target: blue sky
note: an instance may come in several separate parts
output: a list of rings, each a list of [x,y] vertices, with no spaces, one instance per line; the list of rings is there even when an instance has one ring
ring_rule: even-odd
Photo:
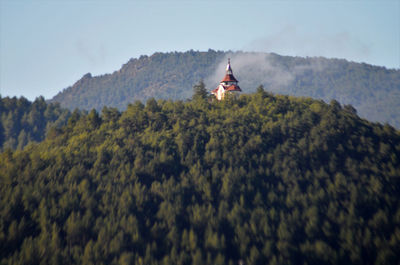
[[[0,92],[2,96],[24,96],[32,100],[42,94],[47,100],[89,72],[95,75],[110,73],[118,69],[131,58],[152,54],[158,52],[196,50],[239,50],[273,52],[284,55],[336,57],[358,62],[364,62],[389,68],[400,69],[400,0],[363,1],[359,0],[349,1],[234,1],[189,1],[185,0],[169,1],[104,1],[74,0],[70,1],[12,0],[0,0]]]

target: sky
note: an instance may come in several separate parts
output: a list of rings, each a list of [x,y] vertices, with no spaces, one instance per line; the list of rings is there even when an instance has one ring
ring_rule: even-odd
[[[85,74],[100,75],[114,72],[130,59],[159,52],[196,50],[203,51],[210,49],[228,51],[250,51],[273,52],[283,55],[300,56],[321,56],[329,58],[343,58],[350,61],[363,62],[392,69],[400,69],[400,0],[354,0],[347,1],[321,0],[317,1],[285,0],[278,1],[232,0],[228,1],[208,0],[199,1],[179,0],[172,1],[84,0],[46,0],[0,0],[0,96],[23,96],[31,100],[42,95],[48,100],[65,88],[73,84]]]

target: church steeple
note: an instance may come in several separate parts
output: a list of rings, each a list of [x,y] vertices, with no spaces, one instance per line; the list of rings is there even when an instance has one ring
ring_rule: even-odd
[[[233,75],[233,74],[230,64],[230,58],[228,58],[228,63],[226,69],[226,74],[229,75]]]
[[[238,82],[234,76],[233,77],[233,72],[230,63],[230,58],[228,58],[228,63],[226,67],[226,72],[225,76],[221,81],[219,86],[210,93],[214,94],[216,96],[217,100],[222,100],[224,97],[225,92],[241,91],[240,87],[238,86]]]
[[[234,76],[233,77],[233,72],[230,63],[230,58],[228,58],[228,63],[226,67],[226,74],[221,83],[224,83],[226,85],[237,84],[238,82]]]

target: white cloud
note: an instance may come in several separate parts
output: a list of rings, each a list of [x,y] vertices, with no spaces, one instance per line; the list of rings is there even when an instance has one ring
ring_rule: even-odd
[[[216,68],[213,74],[205,79],[206,86],[212,89],[217,86],[225,74],[225,69],[228,58],[231,58],[231,64],[235,76],[239,81],[240,86],[249,92],[256,89],[256,87],[252,87],[254,80],[257,80],[269,90],[277,92],[282,88],[290,85],[295,80],[296,76],[304,74],[307,71],[311,71],[316,72],[324,70],[326,66],[325,61],[321,60],[304,61],[304,64],[298,64],[294,67],[289,68],[282,60],[276,60],[276,55],[268,53],[244,52],[228,53],[221,61],[217,63]]]
[[[106,62],[107,52],[105,46],[102,44],[96,44],[90,43],[81,38],[76,41],[75,46],[76,51],[81,58],[88,62],[93,66],[97,66],[105,63]]]
[[[273,52],[285,55],[300,56],[319,56],[339,58],[344,58],[349,60],[364,61],[369,58],[371,49],[369,44],[363,42],[355,36],[346,31],[339,31],[330,35],[324,32],[311,32],[313,31],[304,32],[294,25],[286,25],[276,33],[255,40],[243,47],[243,50],[250,51]]]

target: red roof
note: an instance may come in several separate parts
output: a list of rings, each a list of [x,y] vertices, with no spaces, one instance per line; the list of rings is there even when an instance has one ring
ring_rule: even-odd
[[[225,90],[228,91],[242,91],[240,87],[237,85],[233,84],[228,87],[225,87]]]
[[[237,85],[233,84],[228,86],[222,85],[225,91],[242,91],[241,88]],[[219,87],[219,85],[216,89],[212,90],[212,93],[216,94],[218,91]]]
[[[223,80],[220,81],[222,82],[238,82],[233,75],[228,74],[226,74]]]

